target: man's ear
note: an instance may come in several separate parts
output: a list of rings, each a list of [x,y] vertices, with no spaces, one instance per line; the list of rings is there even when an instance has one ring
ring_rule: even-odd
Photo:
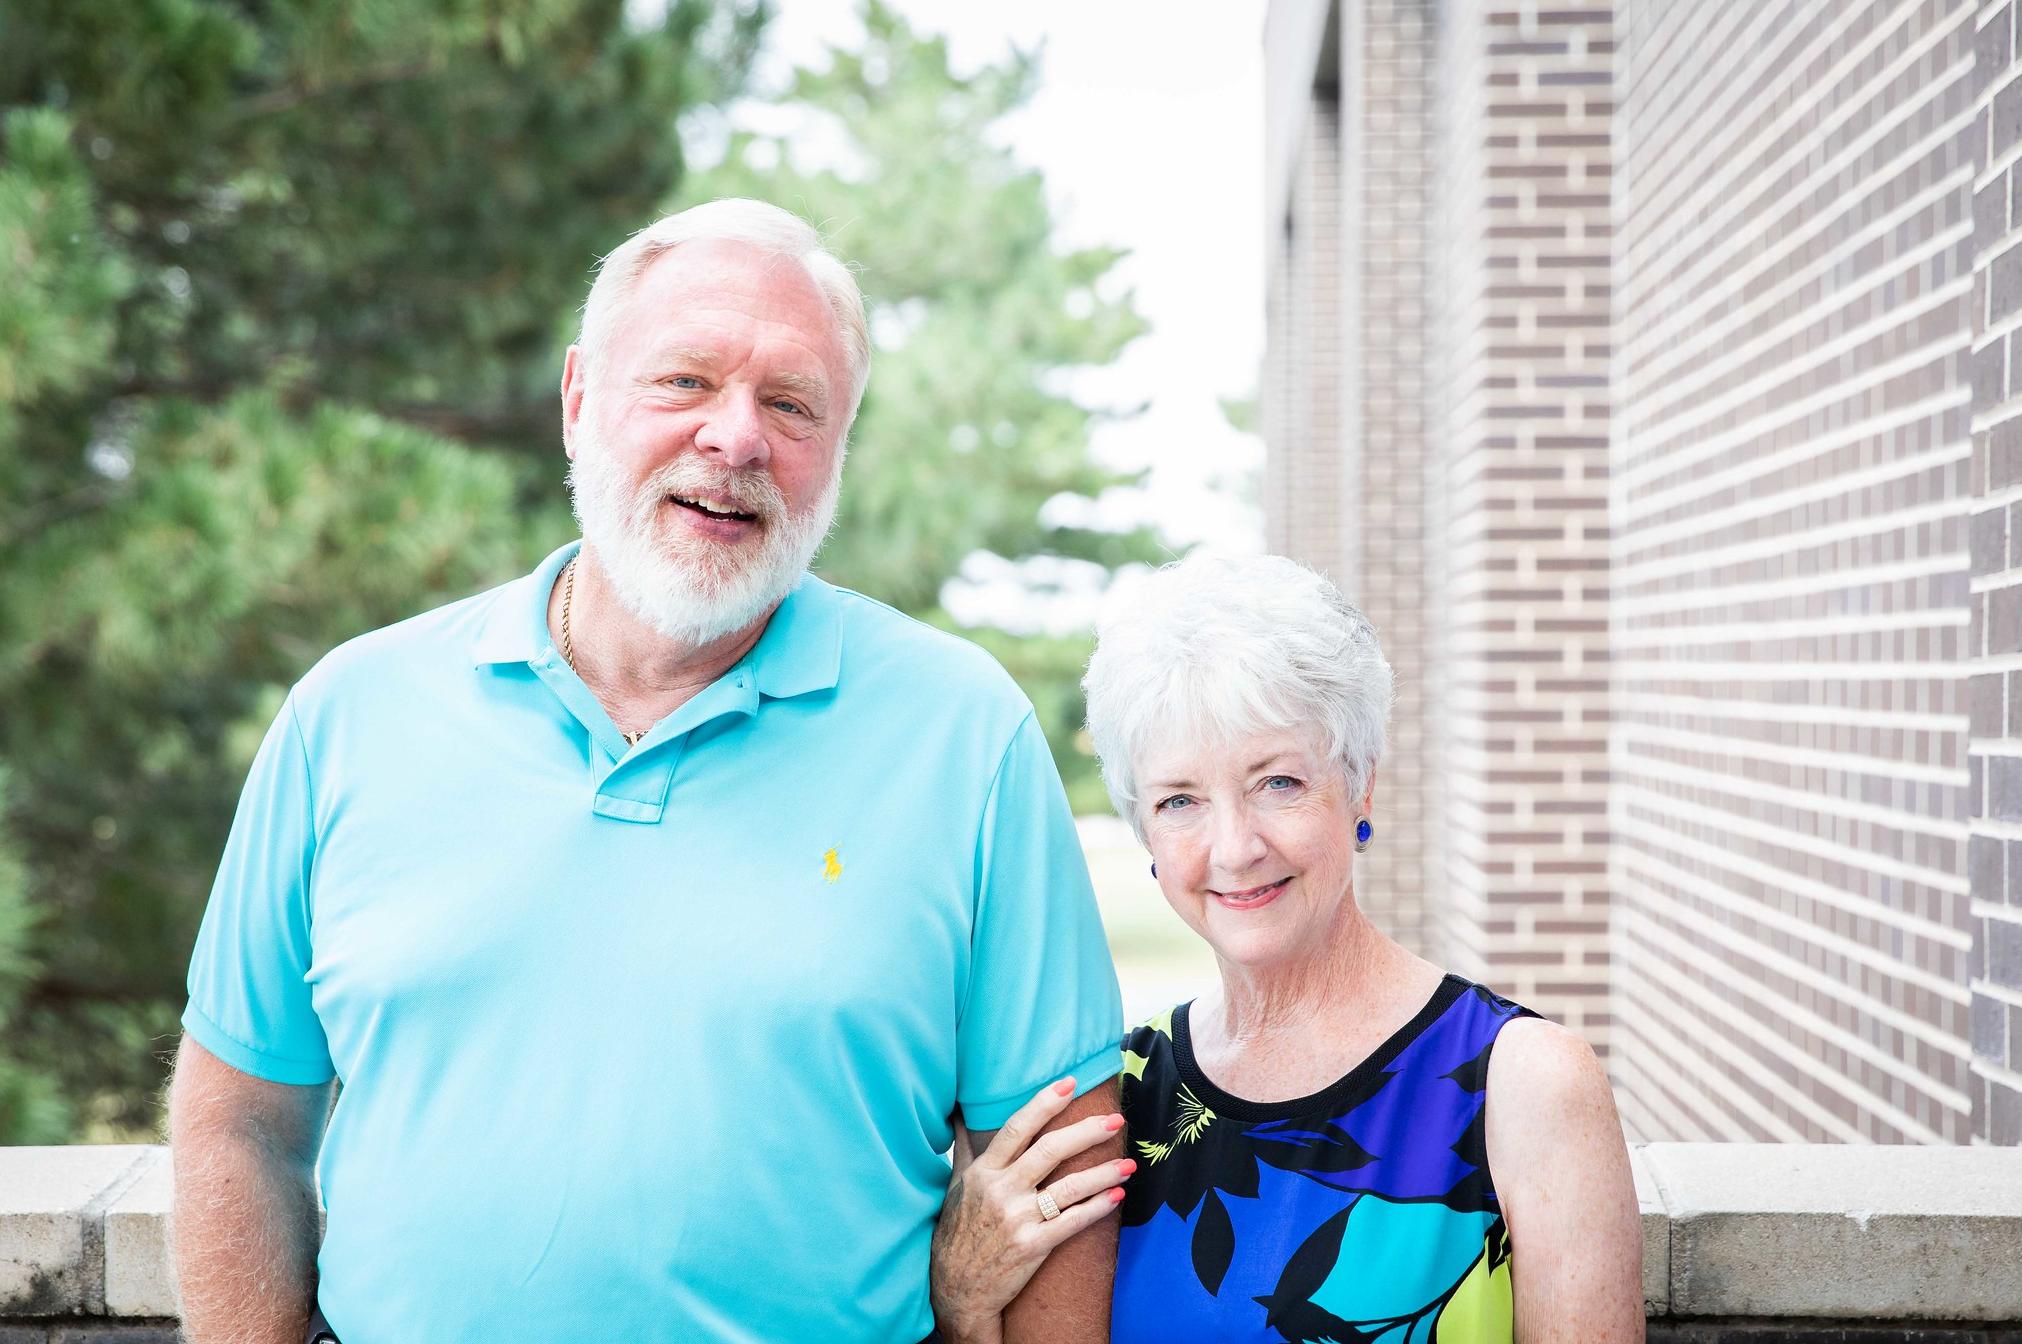
[[[586,386],[586,363],[580,345],[571,344],[566,353],[561,386],[565,454],[571,462],[575,459],[577,451],[577,432]]]

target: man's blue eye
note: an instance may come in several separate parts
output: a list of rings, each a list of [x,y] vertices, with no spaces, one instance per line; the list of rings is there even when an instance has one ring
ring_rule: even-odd
[[[668,381],[679,387],[697,387],[701,386],[699,378],[689,375],[678,375]]]
[[[778,400],[773,403],[775,407],[797,415],[802,413],[802,408],[794,402],[783,400]]]

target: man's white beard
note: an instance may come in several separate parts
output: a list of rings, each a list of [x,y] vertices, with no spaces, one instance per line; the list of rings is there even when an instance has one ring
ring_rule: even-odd
[[[844,451],[838,445],[833,473],[813,506],[797,518],[789,516],[784,496],[763,468],[735,472],[690,455],[672,460],[632,487],[621,477],[593,414],[585,413],[579,424],[579,448],[568,472],[568,486],[585,541],[618,597],[634,616],[666,638],[687,647],[698,647],[752,626],[793,589],[827,535],[837,507]],[[670,494],[734,501],[740,511],[755,515],[762,533],[756,542],[725,543],[688,533],[677,520],[663,518]]]

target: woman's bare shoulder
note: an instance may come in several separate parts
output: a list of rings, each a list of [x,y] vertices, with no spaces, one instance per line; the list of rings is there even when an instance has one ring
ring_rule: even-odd
[[[1564,1134],[1569,1119],[1605,1119],[1611,1131],[1619,1133],[1611,1086],[1599,1058],[1585,1039],[1561,1025],[1544,1019],[1527,1017],[1508,1022],[1499,1033],[1489,1061],[1487,1107],[1490,1130],[1520,1140]]]

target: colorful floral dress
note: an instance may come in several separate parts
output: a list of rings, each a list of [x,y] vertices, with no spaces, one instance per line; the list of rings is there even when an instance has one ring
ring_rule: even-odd
[[[1529,1011],[1457,976],[1448,976],[1420,1012],[1351,1072],[1319,1093],[1292,1101],[1258,1104],[1224,1093],[1205,1078],[1193,1058],[1186,1003],[1131,1033],[1125,1043],[1123,1101],[1137,1173],[1126,1186],[1112,1322],[1113,1344],[1177,1344],[1184,1341],[1327,1341],[1342,1344],[1511,1344],[1510,1243],[1487,1165],[1483,1107],[1490,1051],[1501,1026]]]

